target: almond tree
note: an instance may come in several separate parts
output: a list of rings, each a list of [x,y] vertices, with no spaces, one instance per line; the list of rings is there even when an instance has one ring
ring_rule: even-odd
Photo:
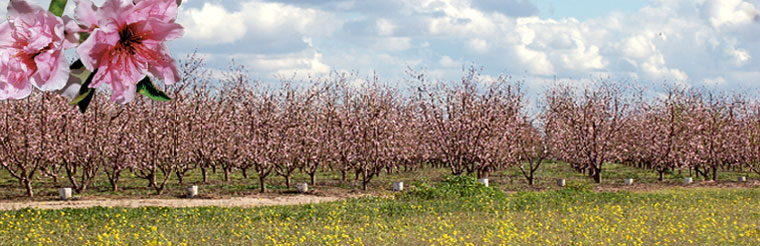
[[[548,136],[544,134],[525,117],[525,118],[518,123],[516,135],[516,142],[514,148],[518,164],[517,165],[523,175],[531,186],[535,184],[535,173],[540,167],[543,162],[549,155],[547,141]]]
[[[354,135],[358,154],[355,170],[362,177],[362,187],[365,191],[372,178],[378,175],[392,161],[393,149],[396,144],[396,136],[398,133],[393,131],[392,125],[399,121],[398,114],[395,108],[396,98],[396,93],[390,89],[380,87],[380,85],[373,83],[361,89],[357,97],[349,104],[353,109],[357,124],[356,126],[358,135]]]
[[[148,186],[154,189],[158,195],[162,194],[169,179],[175,171],[177,166],[175,156],[172,149],[174,144],[171,140],[171,129],[172,125],[171,120],[167,120],[171,114],[169,113],[171,105],[164,104],[158,105],[154,102],[141,98],[135,100],[131,106],[138,110],[136,115],[141,121],[130,124],[131,130],[138,138],[137,143],[133,152],[137,161],[133,172],[137,177],[148,180]]]
[[[631,115],[626,118],[626,127],[619,141],[623,147],[623,155],[627,156],[627,160],[636,164],[640,167],[653,169],[658,172],[658,181],[663,181],[665,172],[669,170],[682,167],[685,147],[683,147],[687,142],[686,125],[684,120],[685,110],[688,102],[683,88],[668,88],[666,96],[655,100],[645,99],[641,91],[637,97],[636,106]]]
[[[716,180],[718,168],[726,168],[739,160],[737,152],[733,150],[737,144],[733,142],[740,136],[739,129],[740,124],[735,116],[743,103],[737,98],[732,98],[726,95],[720,95],[709,92],[703,93],[699,91],[692,91],[695,105],[690,108],[686,118],[689,140],[687,148],[686,159],[694,171],[708,180]]]
[[[422,114],[427,125],[432,128],[433,137],[437,137],[433,142],[440,159],[448,165],[454,175],[477,173],[479,179],[497,168],[516,163],[508,158],[511,154],[508,150],[515,141],[512,137],[523,106],[521,100],[522,96],[519,85],[514,87],[506,82],[507,77],[502,76],[494,81],[490,81],[490,85],[483,88],[480,87],[480,78],[477,70],[471,68],[459,83],[450,87],[443,85],[437,88],[427,89],[423,77],[417,77],[423,85],[418,94]]]
[[[750,171],[754,172],[760,175],[760,102],[755,100],[744,105],[742,109],[741,126],[742,124],[743,133],[740,137],[740,143],[744,143],[736,150],[740,153],[743,153],[743,163],[748,167]]]
[[[198,125],[202,123],[197,119],[200,113],[201,106],[194,103],[205,103],[198,101],[195,97],[203,97],[207,92],[205,89],[209,81],[210,71],[205,68],[202,57],[194,53],[187,56],[185,60],[180,61],[180,70],[182,74],[180,83],[171,86],[167,86],[166,91],[172,98],[171,105],[171,120],[173,124],[171,139],[173,148],[171,154],[175,157],[177,166],[175,173],[178,180],[179,184],[183,184],[185,175],[194,169],[199,165],[195,161],[193,148],[195,147],[192,138],[195,130],[204,131],[206,129],[198,129]],[[204,174],[204,183],[206,178]]]
[[[67,176],[73,189],[78,193],[84,192],[93,181],[99,172],[106,164],[110,162],[107,155],[108,149],[121,143],[111,141],[116,131],[124,125],[119,123],[118,119],[122,111],[116,109],[117,105],[104,103],[105,99],[105,95],[95,95],[92,99],[95,103],[87,113],[79,114],[72,112],[77,117],[68,117],[68,124],[74,128],[70,130],[65,126],[62,134],[65,138],[66,145],[61,147],[65,152],[60,157],[64,164]]]
[[[278,97],[281,98],[279,114],[280,121],[278,141],[282,146],[282,156],[275,164],[275,171],[277,175],[282,176],[285,180],[286,187],[290,188],[291,179],[292,175],[297,169],[302,167],[301,164],[312,157],[307,149],[307,141],[310,136],[305,136],[307,127],[306,122],[308,119],[309,110],[313,110],[312,105],[316,95],[307,91],[305,93],[301,92],[296,88],[291,87],[291,83],[286,80],[278,93]]]
[[[331,106],[326,105],[334,102],[329,102],[330,98],[324,94],[331,89],[329,84],[313,82],[307,92],[309,100],[303,102],[303,114],[304,119],[297,132],[299,139],[299,151],[298,160],[301,171],[310,176],[310,185],[316,185],[316,174],[320,167],[330,160],[329,152],[333,151],[328,146],[332,130],[330,127],[330,118],[333,114]]]
[[[328,107],[329,116],[328,118],[331,131],[330,141],[328,146],[333,150],[330,159],[334,169],[340,170],[341,174],[341,180],[346,181],[347,172],[353,169],[357,165],[359,156],[359,143],[354,139],[359,133],[358,123],[360,118],[357,116],[358,108],[351,105],[357,100],[357,94],[344,80],[340,80],[335,89],[335,95],[331,97],[332,102]],[[357,172],[356,178],[358,179],[359,173]]]
[[[2,129],[5,134],[0,137],[0,165],[25,188],[28,197],[34,196],[32,181],[37,172],[47,164],[50,158],[45,156],[51,154],[56,142],[50,133],[52,124],[51,116],[56,115],[50,113],[53,109],[51,104],[46,101],[50,98],[45,96],[33,95],[24,100],[3,102],[3,118]]]
[[[105,147],[102,153],[102,162],[103,168],[112,190],[114,192],[119,190],[119,182],[122,172],[135,167],[136,160],[131,152],[137,144],[138,138],[128,131],[128,126],[135,118],[134,110],[126,109],[121,109],[118,114],[112,116],[108,134],[102,136],[103,140],[108,143]]]
[[[256,115],[251,134],[250,143],[254,147],[250,148],[249,157],[254,163],[254,167],[258,176],[261,193],[266,192],[266,179],[273,170],[276,163],[280,162],[282,149],[281,134],[282,125],[280,121],[277,98],[270,92],[262,92],[254,104],[256,109]]]
[[[552,118],[552,123],[547,126],[548,134],[557,139],[550,151],[563,160],[575,165],[580,170],[588,170],[588,174],[596,183],[601,183],[601,175],[604,163],[617,159],[620,155],[615,139],[623,126],[622,122],[629,109],[629,104],[622,88],[615,84],[602,81],[598,86],[583,88],[581,93],[576,93],[572,87],[558,85],[550,89],[546,93],[547,108],[545,108],[548,117]],[[560,141],[558,145],[556,141]]]
[[[222,109],[223,105],[219,100],[210,94],[211,89],[209,88],[208,81],[203,81],[200,83],[193,83],[192,88],[193,94],[190,99],[191,113],[187,116],[189,121],[188,126],[188,140],[190,156],[190,161],[196,164],[201,171],[203,184],[208,181],[208,169],[214,165],[214,161],[222,146],[222,142],[218,136],[221,134],[219,126],[223,117],[221,116],[224,112]]]

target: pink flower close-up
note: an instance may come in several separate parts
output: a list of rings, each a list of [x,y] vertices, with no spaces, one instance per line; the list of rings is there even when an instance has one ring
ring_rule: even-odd
[[[86,68],[92,71],[97,70],[90,87],[95,88],[105,83],[111,86],[113,93],[110,100],[120,103],[126,103],[132,101],[136,92],[136,84],[144,77],[149,74],[163,80],[165,84],[173,84],[179,80],[179,74],[175,60],[171,56],[165,41],[172,40],[182,36],[183,30],[182,26],[176,23],[177,7],[176,0],[142,0],[124,4],[119,0],[106,0],[101,7],[96,7],[90,0],[77,0],[75,13],[77,21],[86,28],[92,30],[90,36],[77,48],[77,52]]]
[[[64,55],[64,49],[76,46],[71,39],[66,39],[65,28],[65,20],[37,6],[30,5],[24,0],[15,0],[9,2],[8,11],[8,20],[0,25],[0,99],[18,99],[26,97],[30,94],[33,86],[45,91],[60,90],[68,80],[69,70],[68,63]]]

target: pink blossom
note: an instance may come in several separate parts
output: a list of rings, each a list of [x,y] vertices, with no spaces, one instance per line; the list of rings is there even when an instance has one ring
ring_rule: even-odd
[[[57,90],[62,88],[68,79],[69,69],[63,50],[75,46],[71,39],[67,40],[64,33],[65,20],[37,6],[33,6],[22,0],[15,0],[9,2],[8,11],[8,20],[0,25],[0,99],[12,98],[17,99],[23,98],[29,95],[33,86],[45,91]]]
[[[179,81],[179,75],[175,60],[171,56],[165,41],[180,37],[183,33],[182,26],[174,22],[177,14],[177,4],[175,0],[142,0],[124,4],[119,0],[107,0],[100,8],[96,7],[88,0],[77,0],[75,13],[76,18],[82,25],[93,30],[89,38],[77,48],[77,52],[86,68],[92,71],[97,70],[90,87],[95,88],[104,83],[110,85],[113,91],[111,101],[122,103],[130,102],[134,98],[136,83],[149,73],[158,78],[163,79],[166,84],[171,84]]]

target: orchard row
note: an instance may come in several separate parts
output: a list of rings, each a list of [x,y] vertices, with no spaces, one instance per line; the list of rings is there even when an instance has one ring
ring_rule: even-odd
[[[251,80],[241,66],[214,77],[195,56],[181,63],[184,81],[165,88],[172,101],[161,102],[139,99],[127,105],[111,104],[101,93],[95,97],[87,113],[81,114],[67,104],[67,100],[52,94],[36,94],[24,100],[1,102],[0,107],[3,117],[0,123],[0,166],[26,188],[28,196],[33,196],[32,180],[40,175],[58,182],[65,178],[75,191],[83,193],[98,175],[105,175],[114,190],[118,190],[121,174],[128,171],[145,180],[160,194],[173,177],[181,183],[188,172],[200,169],[205,183],[209,169],[223,170],[226,180],[231,172],[254,173],[265,193],[267,177],[283,176],[288,187],[295,172],[308,174],[314,184],[318,172],[328,169],[355,176],[365,188],[380,172],[417,170],[429,167],[447,167],[454,175],[471,174],[483,177],[508,167],[518,167],[532,186],[543,159],[562,160],[600,183],[604,163],[619,162],[653,170],[663,176],[667,171],[687,169],[712,180],[718,171],[734,168],[746,168],[759,173],[760,145],[760,104],[739,94],[723,94],[712,91],[672,87],[657,96],[647,96],[650,91],[626,88],[620,84],[602,81],[587,87],[556,85],[548,89],[536,104],[538,110],[528,110],[528,102],[519,83],[510,82],[508,77],[491,78],[481,77],[477,70],[469,70],[459,81],[430,83],[424,75],[414,74],[407,88],[387,86],[374,77],[357,86],[357,75],[336,74],[303,82],[283,81],[281,85],[270,87]]]

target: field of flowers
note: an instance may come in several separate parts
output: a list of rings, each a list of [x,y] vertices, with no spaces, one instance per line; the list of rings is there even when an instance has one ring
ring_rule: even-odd
[[[760,190],[753,188],[718,189],[714,188],[669,189],[640,192],[592,192],[582,187],[569,187],[563,190],[506,194],[496,188],[479,186],[470,178],[449,178],[436,185],[418,183],[409,191],[380,198],[360,198],[321,204],[248,208],[223,208],[215,207],[193,208],[104,208],[49,210],[25,210],[0,212],[0,244],[19,245],[239,245],[569,245],[760,245]]]

